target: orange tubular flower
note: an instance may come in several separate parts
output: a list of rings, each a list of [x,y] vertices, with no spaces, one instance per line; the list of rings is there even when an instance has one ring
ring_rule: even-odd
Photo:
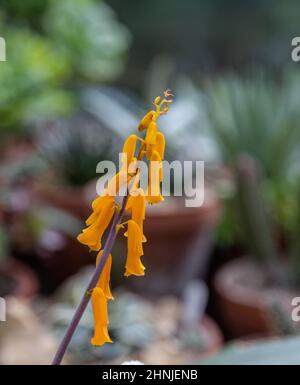
[[[105,201],[109,198],[106,196],[98,196],[92,203],[92,208],[94,212],[99,213],[102,208],[104,207],[105,203]]]
[[[150,165],[148,191],[147,198],[147,202],[151,204],[157,204],[163,201],[164,199],[161,194],[160,189],[160,184],[162,177],[162,164],[161,159],[158,152],[154,151],[151,158]]]
[[[153,152],[155,150],[156,146],[157,127],[157,123],[154,121],[152,121],[149,126],[147,130],[147,133],[145,138],[146,148],[146,155],[148,160],[150,160]]]
[[[83,230],[81,234],[79,234],[77,238],[79,242],[83,244],[88,246],[91,250],[98,251],[101,249],[101,239],[113,216],[115,211],[115,206],[114,197],[109,197],[112,199],[107,199],[100,213],[94,222],[90,226]],[[91,222],[91,216],[90,219]]]
[[[128,181],[130,180],[130,176],[128,176],[127,171],[128,170],[123,169],[113,177],[109,182],[106,189],[105,188],[104,194],[112,197],[115,197],[119,191],[123,186],[127,185]]]
[[[128,220],[128,249],[126,262],[126,266],[125,277],[129,277],[130,275],[141,276],[145,276],[145,268],[141,261],[141,256],[143,255],[142,238],[142,233],[140,228],[136,222],[132,220]]]
[[[160,156],[160,159],[163,160],[164,160],[165,146],[165,138],[162,132],[157,132],[156,139],[156,148]]]
[[[99,280],[97,284],[97,287],[101,288],[103,291],[107,300],[113,300],[114,298],[111,292],[110,287],[110,278],[112,262],[112,255],[110,254],[101,273]],[[102,249],[98,254],[97,257],[96,262],[96,266],[97,266],[101,258],[103,251]]]
[[[128,168],[131,163],[134,159],[134,158],[136,147],[138,137],[136,135],[132,135],[128,137],[124,144],[122,156],[122,169],[128,170]]]
[[[97,198],[96,198],[92,204],[93,212],[90,216],[86,221],[86,225],[89,226],[96,222],[96,221],[98,218],[102,209],[107,205],[114,201],[112,197],[108,196],[101,196]]]
[[[140,123],[138,129],[140,132],[148,128],[148,127],[152,120],[155,115],[155,111],[151,110],[153,111],[148,112],[143,118]]]
[[[91,340],[91,344],[94,346],[101,346],[107,343],[113,343],[108,333],[107,327],[109,323],[108,316],[107,304],[107,300],[104,293],[102,289],[96,286],[92,293],[92,306],[94,318],[94,336]]]
[[[139,227],[143,235],[142,241],[145,242],[147,241],[146,238],[143,233],[143,223],[145,219],[146,203],[146,199],[145,194],[142,188],[139,188],[139,189],[135,191],[135,195],[131,195],[128,200],[128,202],[126,206],[126,211],[127,211],[131,213],[131,219],[138,224]],[[125,236],[127,236],[127,233],[125,233]]]

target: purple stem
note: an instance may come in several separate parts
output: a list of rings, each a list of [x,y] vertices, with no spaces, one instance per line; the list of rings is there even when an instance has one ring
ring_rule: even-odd
[[[90,300],[90,291],[96,287],[98,281],[102,271],[108,258],[110,254],[115,240],[117,235],[116,226],[121,223],[121,222],[125,209],[128,198],[128,193],[124,198],[122,203],[122,207],[119,213],[115,213],[113,220],[108,236],[102,255],[93,275],[80,302],[61,342],[53,360],[51,365],[60,365],[66,351],[74,333]]]

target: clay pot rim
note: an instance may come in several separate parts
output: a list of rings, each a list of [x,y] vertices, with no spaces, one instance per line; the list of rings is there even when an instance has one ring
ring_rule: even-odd
[[[209,345],[207,347],[203,353],[199,354],[205,356],[214,354],[218,352],[222,346],[224,341],[224,339],[221,330],[215,320],[210,317],[209,315],[205,314],[204,315],[200,323],[200,326],[205,328],[208,333],[210,337]]]
[[[294,295],[291,290],[287,289],[276,288],[276,287],[268,289],[264,285],[265,276],[263,270],[258,267],[259,265],[255,263],[251,257],[247,256],[243,256],[232,261],[226,263],[218,270],[213,279],[213,285],[219,296],[224,297],[237,304],[245,306],[259,308],[263,311],[269,306],[268,294],[272,293],[275,295],[281,293],[287,296]],[[256,275],[256,281],[257,285],[252,287],[246,284],[243,284],[242,278],[246,276],[248,277],[252,275]]]

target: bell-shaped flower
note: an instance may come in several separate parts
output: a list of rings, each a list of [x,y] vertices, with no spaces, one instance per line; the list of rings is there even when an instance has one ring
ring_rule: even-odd
[[[122,165],[122,169],[128,170],[129,165],[130,165],[135,158],[135,154],[137,141],[138,137],[135,135],[130,135],[126,140],[123,147],[122,158],[122,162],[121,160]]]
[[[146,138],[145,136],[146,152],[146,156],[150,161],[153,152],[156,148],[156,143],[157,129],[157,123],[154,121],[152,121],[147,129]]]
[[[145,219],[146,205],[146,199],[145,194],[142,188],[138,188],[137,190],[132,191],[133,196],[131,194],[129,198],[126,207],[126,211],[130,212],[131,214],[131,219],[137,223],[143,235],[142,241],[145,242],[147,241],[146,238],[143,233],[143,224]],[[126,231],[125,236],[129,235]]]
[[[101,211],[93,223],[88,227],[83,230],[81,234],[79,234],[77,238],[79,242],[89,247],[91,250],[98,251],[101,249],[101,241],[102,237],[110,222],[114,214],[115,210],[115,205],[114,198],[110,196],[110,199],[107,199]]]
[[[107,196],[100,196],[93,201],[92,206],[93,211],[86,221],[86,225],[88,226],[92,225],[96,221],[99,216],[101,211],[105,205],[109,204],[109,202],[113,200],[113,197]]]
[[[140,132],[148,128],[155,114],[155,111],[151,110],[144,116],[139,125],[138,129]]]
[[[114,299],[110,289],[110,278],[112,262],[112,255],[110,254],[104,266],[97,284],[97,287],[101,288],[103,291],[107,300],[110,300]],[[103,254],[103,250],[102,250],[98,253],[96,261],[96,266],[98,265],[101,260],[102,254]]]
[[[157,204],[163,201],[164,199],[162,195],[161,196],[160,185],[162,178],[162,164],[160,156],[158,152],[154,151],[151,157],[149,168],[148,193],[147,191],[147,202],[151,204]]]
[[[163,133],[161,132],[157,132],[156,137],[156,149],[160,156],[160,159],[163,160],[164,160],[165,146],[165,137]]]
[[[142,233],[140,228],[138,224],[132,220],[128,220],[128,227],[127,231],[128,235],[127,242],[127,252],[126,267],[125,276],[128,277],[131,275],[140,276],[144,275],[145,268],[141,261],[141,256],[143,255],[142,238]]]
[[[103,195],[106,195],[114,197],[116,196],[122,187],[127,185],[130,178],[127,173],[127,170],[123,169],[121,169],[121,171],[114,176],[108,183]]]
[[[94,318],[94,335],[91,340],[91,344],[95,346],[101,346],[107,343],[112,343],[111,339],[108,332],[108,326],[109,322],[108,318],[107,301],[106,297],[102,289],[98,287],[93,289],[92,296],[92,307]]]

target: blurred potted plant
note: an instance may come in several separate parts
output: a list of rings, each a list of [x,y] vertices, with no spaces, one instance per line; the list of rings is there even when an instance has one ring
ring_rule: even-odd
[[[236,222],[234,226],[224,218],[223,225],[232,240],[243,244],[246,251],[250,253],[251,258],[237,260],[229,263],[219,270],[215,277],[214,282],[219,307],[230,335],[235,336],[258,333],[264,334],[291,333],[296,329],[290,319],[290,303],[299,284],[299,246],[298,235],[300,206],[299,195],[299,149],[300,139],[298,102],[299,98],[299,77],[285,75],[278,85],[262,77],[247,80],[231,77],[213,82],[208,89],[210,100],[210,123],[219,145],[225,163],[231,167],[234,185],[233,194],[225,203]]]

